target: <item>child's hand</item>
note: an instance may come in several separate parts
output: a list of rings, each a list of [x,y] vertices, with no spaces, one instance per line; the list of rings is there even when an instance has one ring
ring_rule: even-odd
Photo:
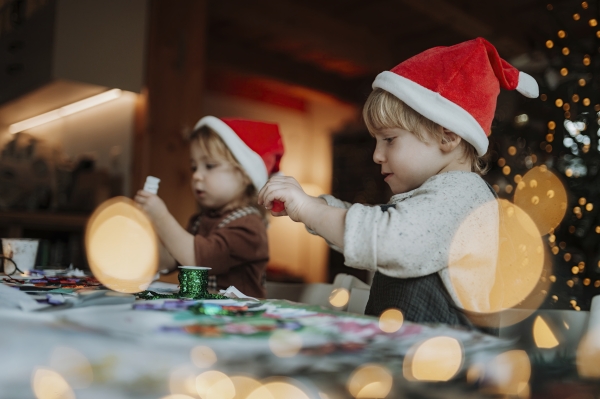
[[[143,190],[139,190],[136,194],[134,199],[137,204],[143,209],[152,221],[153,223],[157,223],[166,216],[170,214],[164,202],[156,195]]]
[[[266,209],[270,209],[273,216],[284,216],[288,215],[293,221],[301,221],[301,211],[312,202],[320,200],[305,193],[300,185],[294,178],[286,176],[276,176],[271,178],[258,194],[258,204],[264,204]],[[278,201],[282,203],[285,208],[280,211],[275,211],[273,203]]]

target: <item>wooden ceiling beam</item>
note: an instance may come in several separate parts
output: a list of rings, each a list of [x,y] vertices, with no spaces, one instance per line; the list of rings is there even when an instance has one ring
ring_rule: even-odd
[[[487,39],[496,46],[500,54],[505,57],[513,57],[527,52],[527,48],[521,43],[505,35],[497,34],[495,29],[491,26],[451,4],[446,0],[429,0],[425,1],[409,0],[399,0],[409,7],[462,35],[466,38],[483,37]]]
[[[210,67],[224,67],[235,70],[272,78],[284,82],[309,88],[332,95],[343,101],[358,104],[363,103],[370,91],[370,85],[374,76],[367,78],[345,78],[331,72],[324,71],[311,64],[299,62],[285,55],[268,51],[252,45],[213,37],[207,47],[207,61]]]
[[[237,28],[241,27],[256,36],[262,36],[261,46],[288,54],[297,59],[317,65],[322,69],[333,71],[346,76],[358,76],[387,69],[393,66],[390,48],[383,40],[362,27],[348,24],[323,14],[317,10],[289,0],[237,0],[233,1],[215,1],[210,4],[211,19],[230,22]]]

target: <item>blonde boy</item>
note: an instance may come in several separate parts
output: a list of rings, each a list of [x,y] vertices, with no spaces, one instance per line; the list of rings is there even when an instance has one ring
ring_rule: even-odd
[[[478,174],[485,171],[481,157],[487,152],[489,134],[500,87],[517,90],[529,97],[537,97],[538,86],[534,79],[516,69],[500,58],[495,48],[484,39],[479,38],[449,47],[437,47],[426,51],[377,76],[373,84],[374,89],[364,107],[363,114],[367,127],[377,143],[372,160],[381,166],[381,173],[394,194],[387,205],[377,207],[346,203],[327,195],[318,198],[307,196],[292,177],[273,177],[259,193],[259,202],[271,210],[274,199],[285,203],[285,211],[273,214],[277,216],[288,215],[328,241],[333,248],[343,253],[346,265],[375,272],[366,313],[377,316],[389,308],[399,308],[408,321],[470,325],[462,309],[483,312],[489,309],[489,292],[494,282],[496,253],[480,243],[498,243],[497,212],[488,212],[470,238],[455,246],[456,252],[450,253],[455,233],[468,216],[496,197],[493,191]],[[460,273],[460,279],[450,278],[449,264],[466,259],[472,265],[480,265],[477,273]],[[471,289],[474,295],[463,295]]]

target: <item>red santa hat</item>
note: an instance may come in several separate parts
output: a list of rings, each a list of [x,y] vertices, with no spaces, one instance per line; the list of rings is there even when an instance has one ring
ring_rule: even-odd
[[[372,88],[380,88],[394,95],[422,115],[445,128],[457,134],[474,146],[480,156],[486,153],[488,146],[488,140],[495,111],[497,97],[501,88],[515,90],[530,98],[538,98],[539,90],[536,80],[529,75],[519,71],[500,57],[495,47],[482,37],[452,46],[432,48],[412,57],[396,66],[390,71],[385,71],[379,74],[373,83]]]
[[[232,118],[219,118],[212,116],[206,116],[199,120],[193,130],[203,127],[208,127],[219,135],[250,178],[254,186],[259,190],[264,186],[270,175],[279,171],[279,164],[284,152],[283,144],[279,131],[278,125],[270,123]]]

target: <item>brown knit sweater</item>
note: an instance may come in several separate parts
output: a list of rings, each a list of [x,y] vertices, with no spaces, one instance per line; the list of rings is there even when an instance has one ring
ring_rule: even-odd
[[[190,220],[188,230],[194,234],[194,244],[196,265],[212,268],[208,274],[216,276],[218,289],[225,289],[232,285],[248,296],[264,298],[266,294],[265,286],[266,266],[269,259],[269,253],[266,226],[261,216],[254,214],[249,214],[236,218],[232,218],[233,211],[220,215],[194,215]],[[227,217],[234,220],[223,223]]]

